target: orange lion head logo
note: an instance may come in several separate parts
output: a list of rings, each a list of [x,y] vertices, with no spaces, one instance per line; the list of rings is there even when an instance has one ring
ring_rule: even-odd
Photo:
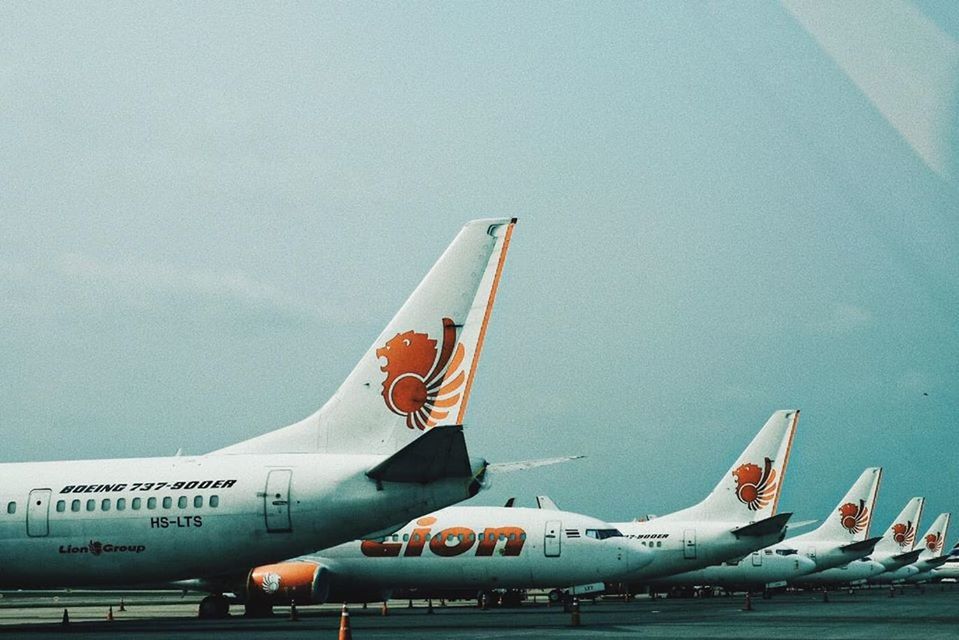
[[[942,549],[943,543],[942,536],[940,532],[925,535],[925,545],[927,550],[934,552],[938,552]]]
[[[461,395],[459,389],[465,380],[465,374],[460,368],[463,362],[465,351],[463,345],[456,343],[456,326],[450,318],[443,318],[443,342],[438,353],[437,341],[426,334],[410,331],[399,333],[374,353],[387,361],[380,369],[387,374],[383,384],[382,395],[389,410],[398,415],[405,416],[407,427],[423,430],[434,425],[448,416],[450,408],[458,403]]]
[[[865,507],[865,500],[860,500],[858,505],[854,503],[846,503],[841,506],[838,511],[842,526],[850,533],[858,533],[864,530],[868,524],[869,518],[869,509]]]
[[[751,463],[746,463],[739,466],[732,473],[736,480],[736,497],[751,510],[758,510],[764,508],[772,501],[777,487],[776,472],[772,467],[772,462],[770,458],[765,458],[763,468]]]
[[[915,530],[912,522],[908,520],[905,524],[901,523],[894,524],[892,528],[892,536],[894,541],[901,547],[911,546],[914,542],[915,538]]]

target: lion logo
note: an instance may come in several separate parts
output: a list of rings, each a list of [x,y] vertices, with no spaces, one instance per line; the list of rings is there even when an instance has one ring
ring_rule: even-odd
[[[262,580],[261,589],[268,594],[274,594],[280,589],[281,577],[278,573],[270,572],[265,575]]]
[[[927,550],[937,553],[941,551],[943,545],[943,541],[941,532],[935,532],[925,536],[925,545]]]
[[[456,342],[456,326],[450,318],[443,318],[443,332],[441,349],[437,353],[437,342],[426,334],[408,331],[396,335],[374,353],[387,362],[380,369],[387,374],[383,384],[382,395],[389,410],[397,415],[405,416],[407,428],[421,430],[434,426],[449,415],[450,408],[456,406],[461,397],[460,388],[465,380],[465,373],[461,368],[464,360],[465,350],[462,344]]]
[[[892,536],[894,541],[902,548],[913,545],[915,538],[915,530],[912,522],[908,520],[905,524],[901,523],[894,524],[892,528]]]
[[[773,500],[777,486],[776,477],[776,470],[772,468],[772,460],[766,457],[762,468],[752,463],[744,463],[731,473],[736,478],[736,497],[751,510],[763,509]]]
[[[858,505],[854,503],[844,503],[838,510],[841,524],[849,533],[854,534],[862,532],[867,527],[869,520],[869,509],[865,507],[865,500],[860,500]]]

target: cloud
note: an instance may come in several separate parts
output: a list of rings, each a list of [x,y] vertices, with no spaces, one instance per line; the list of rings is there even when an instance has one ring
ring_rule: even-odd
[[[36,317],[51,317],[62,314],[66,310],[73,312],[98,312],[107,309],[122,309],[138,311],[154,311],[168,307],[178,302],[244,309],[251,312],[270,313],[303,318],[330,318],[331,310],[272,284],[258,280],[240,270],[220,270],[142,261],[106,261],[78,253],[66,253],[39,264],[0,262],[0,311],[5,315]]]

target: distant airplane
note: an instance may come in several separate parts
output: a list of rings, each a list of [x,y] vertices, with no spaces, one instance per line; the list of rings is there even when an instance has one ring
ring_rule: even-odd
[[[374,602],[388,600],[395,591],[415,589],[420,597],[483,597],[493,590],[562,587],[619,579],[652,560],[653,551],[625,537],[614,526],[591,517],[565,511],[510,507],[482,507],[454,506],[420,517],[393,534],[371,540],[355,541],[286,562],[239,570],[233,578],[189,581],[181,585],[220,593],[232,592],[245,604],[248,615],[268,614],[273,605],[316,604],[327,602]]]
[[[740,560],[655,580],[655,586],[717,586],[729,589],[755,590],[783,586],[787,580],[792,580],[816,570],[841,566],[869,554],[880,538],[867,538],[880,482],[882,470],[879,466],[864,471],[836,507],[817,529],[802,535],[787,539]]]
[[[627,536],[637,540],[655,552],[653,562],[629,576],[629,583],[635,587],[661,577],[708,566],[735,557],[739,557],[783,539],[790,513],[775,514],[788,462],[789,452],[799,417],[799,410],[780,410],[773,414],[708,496],[695,506],[649,520],[614,523]]]
[[[418,514],[469,498],[480,489],[487,462],[469,457],[461,427],[515,219],[470,221],[460,232],[329,401],[318,412],[295,424],[203,456],[0,464],[0,587],[33,588],[166,582],[201,575],[215,575],[381,532],[391,532]],[[224,601],[213,596],[200,606],[209,613],[222,609]]]
[[[944,551],[950,519],[950,513],[941,513],[936,518],[925,535],[918,539],[917,546],[921,551],[916,562],[899,569],[881,574],[870,582],[881,584],[896,584],[904,582],[924,582],[933,578],[932,570],[947,563],[949,556]]]
[[[955,580],[959,580],[959,542],[952,549],[942,565],[933,569],[931,573],[931,579],[937,581],[945,579]]]
[[[874,549],[872,553],[865,557],[845,565],[808,574],[791,581],[791,583],[800,586],[836,586],[848,583],[854,584],[873,578],[887,571],[892,571],[911,564],[918,558],[921,549],[912,550],[916,539],[916,532],[921,516],[924,501],[923,497],[914,497],[908,501],[902,511],[894,520]],[[909,573],[918,573],[918,568],[910,568]]]

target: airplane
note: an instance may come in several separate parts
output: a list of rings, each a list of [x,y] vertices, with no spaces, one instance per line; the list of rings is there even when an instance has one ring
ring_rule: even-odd
[[[188,581],[179,585],[218,593],[231,592],[245,604],[247,615],[267,615],[275,605],[387,601],[396,590],[416,589],[420,597],[488,597],[493,590],[570,586],[616,579],[652,561],[653,552],[635,540],[626,539],[614,526],[592,517],[566,511],[511,507],[451,506],[416,519],[390,535],[348,543],[291,560],[244,570],[229,579]]]
[[[914,497],[908,501],[902,511],[893,521],[870,555],[842,566],[811,573],[790,581],[790,584],[798,586],[836,586],[848,583],[858,583],[873,578],[889,570],[894,570],[912,564],[919,556],[921,549],[912,550],[915,541],[916,529],[920,520],[924,501],[923,497]],[[911,568],[908,573],[918,573],[918,568]]]
[[[900,583],[898,582],[914,583],[927,582],[934,577],[931,572],[936,568],[948,562],[950,556],[944,553],[944,544],[947,537],[951,514],[946,512],[937,516],[930,528],[921,540],[922,550],[917,561],[904,569],[916,569],[917,571],[908,574],[900,573],[904,570],[880,575],[877,581]]]
[[[487,461],[469,456],[461,427],[514,225],[515,219],[474,220],[466,224],[328,402],[302,421],[204,455],[0,464],[0,587],[29,588],[158,583],[229,572],[239,564],[251,566],[328,547],[366,535],[392,531],[416,515],[466,499],[481,490]],[[200,607],[216,611],[223,603],[213,597]]]
[[[931,573],[931,579],[937,581],[954,581],[959,580],[959,542],[952,549],[946,559],[941,566],[934,568]]]
[[[653,562],[629,576],[630,590],[639,589],[643,583],[660,577],[703,567],[734,557],[739,557],[783,539],[790,513],[775,514],[788,463],[789,453],[799,418],[799,410],[779,410],[772,415],[707,497],[698,504],[676,512],[646,520],[614,523],[627,537],[638,540],[654,552]]]
[[[813,571],[841,566],[869,554],[881,538],[867,538],[882,473],[881,467],[866,468],[837,506],[817,529],[783,541],[751,554],[750,558],[743,558],[698,570],[659,578],[652,583],[654,587],[693,587],[707,585],[728,589],[763,590],[784,585],[786,581],[796,579]]]

